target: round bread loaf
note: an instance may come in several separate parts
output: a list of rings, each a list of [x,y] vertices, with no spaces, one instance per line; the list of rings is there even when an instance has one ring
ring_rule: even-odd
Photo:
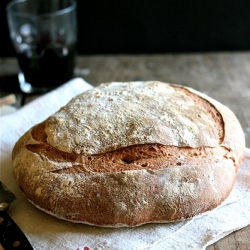
[[[159,223],[176,221],[192,217],[214,208],[227,198],[234,185],[237,170],[243,158],[245,143],[243,131],[234,114],[225,106],[211,98],[195,90],[181,86],[151,81],[149,82],[135,82],[102,84],[75,97],[65,106],[41,123],[33,127],[20,138],[13,149],[13,158],[14,176],[21,190],[30,202],[39,208],[55,216],[69,221],[93,225],[114,227],[135,226],[147,223]]]

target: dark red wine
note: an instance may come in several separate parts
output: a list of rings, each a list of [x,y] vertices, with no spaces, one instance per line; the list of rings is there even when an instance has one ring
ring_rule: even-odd
[[[66,82],[72,78],[74,69],[75,59],[75,44],[68,45],[58,42],[52,42],[47,39],[41,39],[35,44],[35,48],[28,50],[27,49],[23,52],[17,55],[19,65],[25,77],[25,81],[29,83],[34,87],[40,88],[41,87],[53,88],[62,84]]]

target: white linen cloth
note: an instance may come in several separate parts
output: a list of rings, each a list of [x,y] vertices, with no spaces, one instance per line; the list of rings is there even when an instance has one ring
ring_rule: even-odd
[[[22,134],[35,124],[42,121],[69,101],[74,96],[93,87],[80,78],[76,78],[55,90],[48,93],[28,104],[14,113],[0,117],[0,180],[15,194],[17,198],[10,206],[9,213],[24,232],[35,249],[40,250],[48,249],[53,250],[63,249],[82,250],[88,249],[92,250],[105,249],[119,250],[166,249],[188,250],[191,249],[200,250],[220,239],[230,233],[236,230],[244,227],[250,224],[250,149],[245,149],[245,157],[237,175],[237,182],[232,192],[226,201],[219,207],[211,211],[192,219],[180,222],[165,224],[149,224],[133,228],[120,228],[116,229],[108,228],[102,228],[80,224],[76,224],[56,218],[39,210],[29,203],[19,190],[12,175],[11,156],[11,152],[14,144]]]

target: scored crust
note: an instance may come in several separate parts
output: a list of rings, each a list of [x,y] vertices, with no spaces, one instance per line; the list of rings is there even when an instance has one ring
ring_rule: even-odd
[[[136,82],[104,84],[85,92],[74,98],[64,107],[43,122],[33,127],[20,138],[13,149],[13,161],[14,175],[20,188],[29,201],[41,209],[53,215],[66,220],[94,225],[115,227],[128,226],[136,226],[147,223],[176,221],[189,218],[214,208],[227,198],[234,185],[236,173],[243,158],[245,143],[243,131],[236,117],[228,108],[211,98],[193,89],[177,85],[152,81],[150,82]]]

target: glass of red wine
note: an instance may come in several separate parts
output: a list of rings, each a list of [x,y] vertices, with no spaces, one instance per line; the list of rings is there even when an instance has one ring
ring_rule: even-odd
[[[74,75],[75,60],[77,36],[77,26],[76,11],[77,5],[75,0],[41,0],[37,1],[31,0],[17,0],[10,2],[7,6],[7,15],[11,39],[16,51],[18,61],[20,70],[18,77],[21,91],[28,93],[33,93],[46,92],[59,86],[71,79]]]

